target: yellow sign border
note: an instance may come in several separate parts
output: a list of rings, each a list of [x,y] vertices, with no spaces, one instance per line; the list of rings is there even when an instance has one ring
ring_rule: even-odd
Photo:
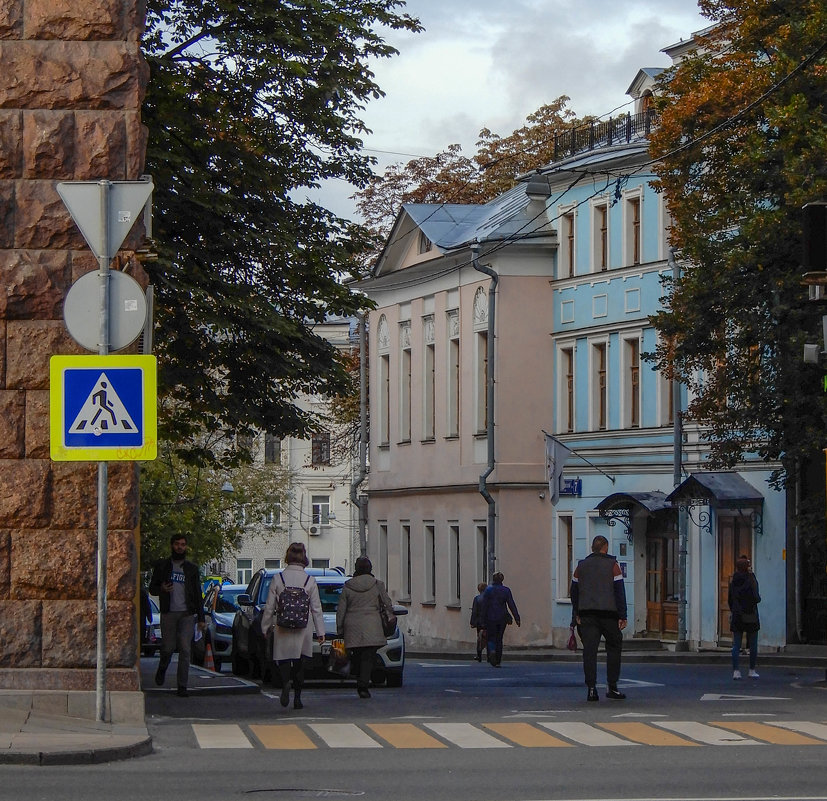
[[[52,461],[132,461],[155,460],[157,453],[157,358],[150,355],[56,355],[50,358],[50,453]],[[112,368],[137,368],[143,371],[143,396],[141,430],[143,434],[143,445],[136,447],[66,447],[63,440],[65,424],[65,401],[64,370],[73,368],[91,368],[104,370]]]

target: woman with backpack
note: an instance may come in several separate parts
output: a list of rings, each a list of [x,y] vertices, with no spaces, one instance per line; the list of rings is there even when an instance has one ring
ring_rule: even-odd
[[[392,610],[393,605],[383,582],[372,576],[372,564],[369,558],[361,556],[355,561],[353,577],[344,584],[337,608],[337,631],[343,638],[351,659],[352,669],[357,679],[357,691],[360,698],[370,698],[368,687],[376,653],[387,642],[380,613],[381,608]]]
[[[309,563],[304,544],[299,542],[289,544],[285,557],[286,567],[272,578],[265,607],[261,619],[262,631],[265,635],[273,629],[273,658],[280,674],[282,685],[280,703],[285,708],[289,703],[291,680],[294,693],[294,709],[302,709],[301,693],[304,680],[304,660],[312,657],[313,640],[312,635],[314,628],[320,645],[325,642],[325,624],[317,583],[305,570]],[[313,626],[308,625],[312,616]]]
[[[731,612],[730,627],[733,636],[732,657],[733,679],[738,680],[742,678],[739,668],[739,655],[743,635],[746,634],[746,643],[749,654],[749,678],[757,679],[759,675],[756,670],[758,633],[760,626],[757,604],[761,601],[757,579],[752,571],[749,558],[742,554],[736,561],[736,570],[730,581],[728,595],[728,604]]]

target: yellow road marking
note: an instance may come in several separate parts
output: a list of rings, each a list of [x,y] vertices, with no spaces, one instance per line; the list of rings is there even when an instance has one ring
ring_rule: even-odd
[[[682,738],[670,732],[639,722],[611,722],[607,723],[596,723],[600,727],[626,738],[639,743],[656,746],[696,746],[700,744],[690,740]]]
[[[775,744],[786,745],[827,745],[826,743],[793,731],[779,728],[765,723],[755,722],[710,721],[713,725],[742,733],[748,736]]]
[[[524,747],[573,747],[571,744],[555,737],[527,723],[486,723],[484,727]]]
[[[297,750],[317,749],[317,747],[297,724],[278,724],[276,725],[251,725],[250,730],[266,749]]]
[[[413,749],[445,748],[449,747],[413,724],[406,723],[396,724],[380,724],[367,724],[368,727],[394,747],[400,749],[415,748]]]

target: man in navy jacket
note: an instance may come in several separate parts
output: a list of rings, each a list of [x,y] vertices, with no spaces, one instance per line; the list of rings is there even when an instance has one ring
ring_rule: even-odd
[[[608,539],[599,535],[592,541],[592,554],[580,561],[574,572],[571,585],[572,625],[576,624],[583,644],[583,662],[588,701],[599,701],[596,689],[597,667],[597,654],[601,636],[605,639],[606,648],[608,692],[606,698],[621,700],[627,697],[616,687],[620,676],[622,644],[622,632],[627,624],[627,605],[622,571],[614,556],[608,555]]]

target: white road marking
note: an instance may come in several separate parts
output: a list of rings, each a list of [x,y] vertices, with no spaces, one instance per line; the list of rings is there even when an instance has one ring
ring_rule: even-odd
[[[790,700],[790,697],[759,696],[751,695],[707,693],[700,697],[700,701],[729,701],[752,700],[766,701],[767,700]]]
[[[200,748],[207,749],[246,748],[251,749],[253,746],[237,724],[214,724],[210,725],[192,724],[192,728]]]
[[[309,724],[310,728],[331,748],[382,748],[381,744],[372,738],[355,724]]]
[[[453,743],[461,748],[511,748],[512,746],[492,736],[468,723],[427,723],[423,725],[437,734],[441,737]]]
[[[770,725],[781,727],[812,736],[819,739],[827,740],[827,725],[821,723],[798,721],[772,721]]]
[[[541,722],[540,725],[569,739],[587,746],[636,746],[640,744],[619,738],[610,733],[585,723],[577,722],[559,722],[547,723]]]
[[[693,721],[653,721],[652,725],[676,732],[691,739],[711,745],[762,745],[762,743],[731,731],[726,730]]]

